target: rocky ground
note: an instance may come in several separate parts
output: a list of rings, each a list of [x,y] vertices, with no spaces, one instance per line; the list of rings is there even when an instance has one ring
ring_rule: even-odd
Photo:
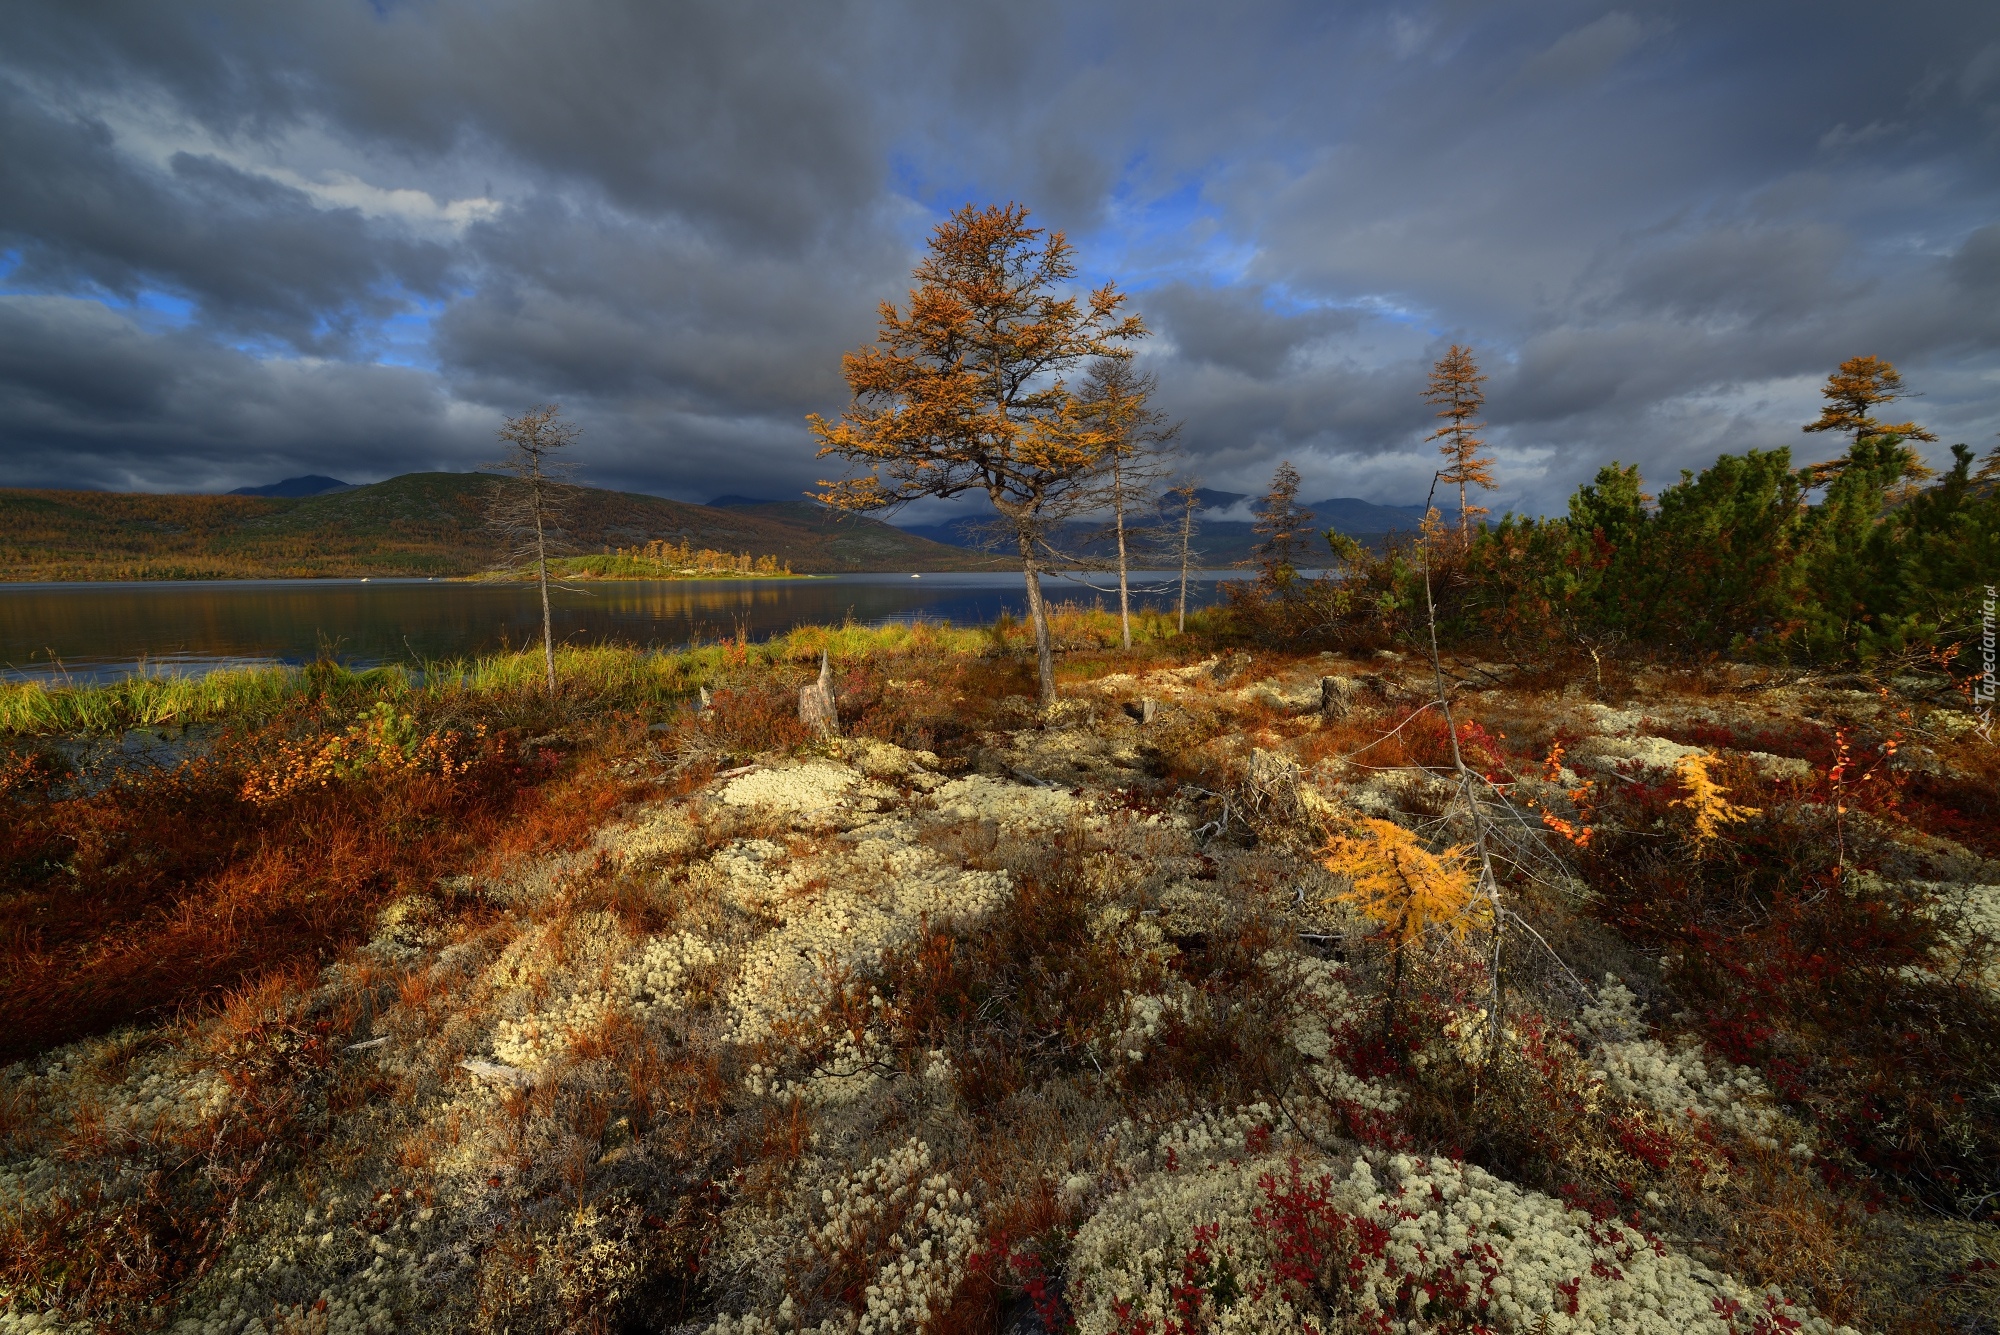
[[[1737,1043],[1689,946],[1623,905],[1619,866],[1711,885],[1751,885],[1768,846],[1839,848],[1831,895],[1881,899],[1937,924],[1893,984],[1990,1014],[2000,881],[1973,807],[1923,795],[1992,781],[1992,746],[1928,679],[1882,686],[1731,668],[1578,681],[1522,665],[1452,664],[1454,718],[1473,781],[1452,767],[1429,664],[1410,657],[1256,659],[1245,653],[1186,663],[1102,661],[1044,711],[1022,696],[964,703],[914,677],[880,685],[884,698],[981,718],[936,752],[864,735],[745,755],[681,727],[626,759],[635,796],[584,844],[391,902],[368,943],[313,975],[274,980],[204,1017],[75,1044],[7,1069],[0,1196],[71,1269],[8,1294],[0,1331],[157,1327],[183,1335],[410,1330],[920,1331],[1470,1330],[1646,1332],[2000,1328],[1992,1202],[1947,1209],[1913,1173],[1856,1148],[1828,1082]],[[1322,860],[1328,838],[1386,820],[1433,850],[1477,844],[1468,781],[1500,873],[1505,999],[1494,1045],[1490,915],[1393,950]],[[175,1238],[204,1257],[170,1307],[125,1311],[111,1300],[135,1236]],[[1711,840],[1693,836],[1679,761],[1704,756],[1742,815]],[[1958,1131],[1910,1120],[1907,1140],[1960,1134],[1976,1159],[2000,1110],[2000,1073],[1959,1072],[1971,1108]]]

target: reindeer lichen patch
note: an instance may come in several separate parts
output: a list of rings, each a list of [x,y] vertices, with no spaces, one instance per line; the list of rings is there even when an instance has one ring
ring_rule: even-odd
[[[649,937],[636,953],[619,966],[618,974],[629,1004],[642,1013],[663,1012],[683,1005],[698,976],[720,963],[721,955],[708,943],[691,932]]]
[[[1908,1246],[1897,1192],[1928,1189],[1879,1150],[1901,1137],[1985,1192],[1978,1089],[1934,1039],[1978,1008],[1996,922],[1978,801],[1945,748],[1847,782],[1838,804],[1820,786],[1842,738],[1801,712],[1831,698],[1814,688],[1672,699],[1674,673],[1606,675],[1607,712],[1524,666],[1428,704],[1429,670],[1247,651],[1164,673],[1138,655],[1052,711],[1014,700],[959,721],[914,706],[947,672],[897,662],[886,693],[856,681],[849,738],[793,738],[794,682],[763,683],[724,651],[737,704],[691,725],[741,768],[704,783],[638,760],[580,816],[553,783],[523,803],[550,823],[367,903],[351,948],[294,990],[47,1053],[0,1076],[0,1326],[218,1332],[645,1328],[771,1334],[985,1329],[1528,1332],[1921,1329],[1928,1282],[1958,1324],[1988,1309],[1980,1222],[1946,1267]],[[1695,849],[1671,771],[1631,763],[1652,743],[1726,758],[1709,778],[1744,812]],[[1824,1033],[1866,1037],[1866,999],[1893,990],[1914,1040],[1827,1049]],[[1498,893],[1467,898],[1470,787],[1485,809]],[[1359,672],[1345,710],[1286,718],[1293,683]],[[118,1266],[173,1245],[190,1259],[110,1296]],[[1562,761],[1595,737],[1619,774],[1588,784]],[[1895,1126],[1841,1119],[1844,1070]],[[1857,989],[1844,951],[1902,950]],[[1019,685],[1018,661],[972,659],[981,680]],[[1872,1078],[1907,1058],[1939,1092]],[[1772,768],[1744,747],[1804,758]],[[1478,762],[1459,777],[1452,742]]]
[[[782,1221],[760,1219],[725,1241],[727,1259],[762,1293],[763,1304],[737,1315],[724,1314],[709,1329],[709,1335],[775,1335],[799,1326],[792,1297],[772,1292],[772,1280],[787,1270],[813,1268],[852,1274],[860,1310],[855,1316],[821,1323],[819,1331],[872,1335],[922,1330],[950,1304],[979,1236],[979,1212],[971,1196],[946,1172],[935,1171],[931,1146],[914,1139],[852,1171],[828,1173],[818,1184],[809,1178],[789,1204]]]
[[[1616,771],[1622,767],[1634,767],[1654,771],[1673,771],[1680,760],[1703,755],[1702,748],[1680,744],[1655,736],[1603,736],[1588,739],[1577,745],[1575,757],[1602,771]]]
[[[838,747],[841,756],[868,777],[903,782],[924,790],[931,789],[944,780],[935,772],[940,764],[939,757],[931,751],[907,749],[872,737],[842,740]]]
[[[1006,829],[1053,831],[1064,828],[1075,815],[1090,808],[1067,789],[1011,782],[982,775],[968,775],[945,784],[933,794],[939,815],[961,820],[992,820]]]
[[[820,760],[798,764],[762,769],[731,779],[720,791],[721,800],[731,806],[760,807],[783,813],[819,813],[840,805],[850,788],[861,781],[861,774],[846,766]]]
[[[645,807],[631,820],[607,826],[593,840],[594,846],[603,849],[622,862],[635,864],[683,857],[700,846],[699,826],[683,804],[660,802]]]
[[[1640,1335],[1733,1335],[1737,1312],[1781,1320],[1818,1335],[1850,1335],[1771,1290],[1759,1291],[1692,1261],[1641,1229],[1592,1216],[1449,1159],[1400,1154],[1331,1159],[1312,1146],[1286,1142],[1266,1123],[1217,1135],[1205,1121],[1163,1133],[1145,1155],[1125,1161],[1132,1185],[1110,1197],[1076,1233],[1070,1293],[1079,1333],[1100,1335],[1199,1315],[1238,1331],[1273,1332],[1369,1323],[1388,1329],[1434,1329],[1397,1324],[1410,1291],[1430,1294],[1429,1314],[1505,1330],[1628,1331]]]
[[[1756,1072],[1735,1066],[1712,1053],[1704,1053],[1698,1042],[1684,1039],[1673,1048],[1647,1036],[1632,993],[1615,977],[1606,977],[1595,1002],[1582,1010],[1583,1029],[1597,1039],[1587,1055],[1610,1091],[1674,1117],[1732,1129],[1763,1146],[1808,1156],[1812,1149],[1801,1128],[1783,1113],[1766,1083]]]
[[[725,993],[730,1036],[740,1043],[762,1036],[776,1019],[816,1003],[829,977],[878,962],[885,951],[910,939],[924,921],[977,921],[999,904],[1010,882],[1005,872],[967,871],[948,865],[931,849],[905,842],[889,834],[840,844],[809,863],[796,864],[792,876],[808,875],[820,888],[765,905],[779,924],[743,949],[737,977]]]

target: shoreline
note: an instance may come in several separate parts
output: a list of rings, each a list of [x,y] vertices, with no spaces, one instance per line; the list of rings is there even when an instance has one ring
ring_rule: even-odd
[[[602,575],[590,573],[566,573],[558,574],[551,572],[550,583],[683,583],[741,581],[776,582],[828,578],[822,574],[794,573],[776,574],[754,573],[697,573],[666,575]],[[491,575],[457,576],[441,582],[493,585],[530,584],[535,583],[535,576],[531,575]]]
[[[398,585],[448,584],[493,586],[531,583],[532,579],[479,574],[423,575],[396,574],[272,575],[209,575],[155,578],[0,578],[0,590],[38,591],[62,588],[236,586],[275,584],[320,586],[367,583]],[[740,581],[777,582],[873,576],[899,578],[971,575],[1021,577],[1020,569],[988,564],[912,570],[905,566],[834,571],[794,572],[789,574],[727,573],[674,576],[601,576],[588,574],[552,576],[551,583],[693,583]],[[1187,573],[1191,581],[1249,577],[1253,572],[1243,565],[1193,568]],[[1128,574],[1135,579],[1178,581],[1179,571],[1131,567]],[[1054,572],[1041,571],[1045,587],[1070,576],[1116,577],[1113,571]],[[1319,568],[1301,569],[1302,576],[1320,573]],[[1115,585],[1097,592],[1115,592]]]

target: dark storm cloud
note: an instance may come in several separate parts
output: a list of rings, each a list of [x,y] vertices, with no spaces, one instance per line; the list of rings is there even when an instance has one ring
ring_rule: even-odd
[[[1776,226],[1727,222],[1706,226],[1661,245],[1650,246],[1617,257],[1614,293],[1598,310],[1625,309],[1690,321],[1771,323],[1797,320],[1832,300],[1857,296],[1861,286],[1842,274],[1851,241],[1841,230],[1828,224],[1807,222]]]
[[[648,4],[585,0],[561,4],[324,4],[284,8],[255,0],[170,7],[129,0],[81,9],[37,6],[17,59],[52,77],[87,86],[134,80],[162,89],[176,108],[216,135],[269,135],[300,123],[323,122],[376,152],[406,155],[428,169],[448,154],[584,187],[628,208],[691,215],[759,238],[785,240],[817,232],[832,211],[867,210],[883,170],[868,101],[853,84],[884,31],[854,5]]]
[[[213,157],[177,151],[158,169],[121,157],[104,123],[48,111],[15,86],[0,80],[0,242],[19,252],[12,283],[47,289],[96,288],[128,298],[150,287],[191,300],[201,320],[221,332],[280,340],[301,351],[336,352],[358,324],[390,315],[398,304],[382,290],[390,287],[437,293],[449,259],[444,247],[373,234],[354,209],[321,209],[299,190],[239,170]]]
[[[262,359],[215,343],[192,330],[153,335],[98,302],[60,297],[0,297],[0,415],[11,437],[42,443],[8,458],[11,485],[135,490],[170,480],[191,490],[225,489],[245,474],[292,468],[300,460],[324,460],[372,477],[481,458],[489,431],[451,403],[432,377],[411,369],[366,364]]]
[[[1968,299],[1989,301],[2000,294],[2000,222],[1981,228],[1970,235],[1951,262],[1951,276]]]
[[[1796,444],[1819,378],[1841,357],[1869,351],[1898,360],[1946,442],[2000,429],[2000,12],[1941,0],[1902,6],[1673,3],[1104,5],[347,3],[0,4],[0,357],[0,482],[209,488],[316,470],[361,478],[480,460],[502,413],[557,399],[583,423],[593,478],[698,499],[724,491],[790,495],[819,475],[800,418],[842,405],[839,354],[872,336],[876,301],[902,297],[916,248],[942,211],[966,200],[1021,199],[1077,241],[1090,278],[1120,277],[1159,334],[1145,353],[1196,465],[1214,485],[1249,491],[1289,456],[1314,489],[1408,501],[1429,479],[1424,369],[1452,341],[1473,345],[1485,365],[1505,504],[1548,507],[1608,458],[1639,459],[1655,479],[1743,445]]]
[[[1276,308],[1258,290],[1240,287],[1201,287],[1186,283],[1172,283],[1148,290],[1142,298],[1147,315],[1173,343],[1176,356],[1187,362],[1222,367],[1262,381],[1280,373],[1307,347],[1337,331],[1353,331],[1361,321],[1354,312],[1313,309],[1294,312]]]

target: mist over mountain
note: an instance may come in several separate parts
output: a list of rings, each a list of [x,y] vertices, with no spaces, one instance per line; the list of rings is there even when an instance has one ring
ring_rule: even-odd
[[[355,485],[321,475],[308,475],[287,479],[267,485],[238,487],[225,494],[231,495],[294,498],[308,497],[351,488]]]

